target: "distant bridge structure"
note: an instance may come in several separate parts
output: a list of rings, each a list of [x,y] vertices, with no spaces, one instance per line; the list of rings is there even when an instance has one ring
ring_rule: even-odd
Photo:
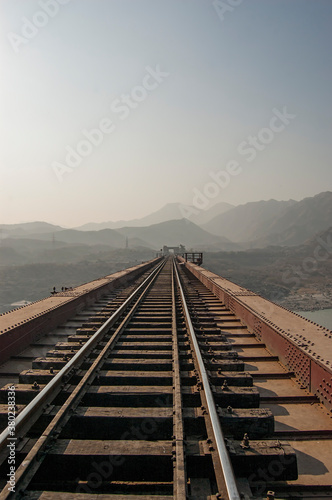
[[[169,256],[170,254],[179,255],[183,255],[185,251],[185,246],[181,244],[177,246],[170,246],[164,245],[162,251],[163,255],[165,256]]]
[[[162,250],[160,254],[157,254],[157,256],[162,256],[166,257],[172,254],[183,257],[185,262],[190,262],[200,266],[202,264],[203,260],[203,253],[201,252],[197,252],[193,251],[187,252],[184,245],[180,244],[179,246],[170,246],[164,245]]]

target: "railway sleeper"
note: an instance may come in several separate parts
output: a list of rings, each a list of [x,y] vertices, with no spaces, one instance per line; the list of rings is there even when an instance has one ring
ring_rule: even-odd
[[[78,335],[91,336],[96,332],[98,328],[96,327],[90,328],[86,327],[76,328],[76,334]]]
[[[172,385],[172,373],[168,371],[144,371],[144,365],[134,371],[124,370],[102,370],[93,383],[93,384],[114,385]],[[226,373],[211,377],[211,382],[215,385],[221,387],[223,391],[230,390],[228,386],[252,387],[252,378],[249,374],[234,372]],[[181,372],[181,381],[184,386],[195,386],[197,383],[197,378],[194,372]],[[25,373],[25,382],[31,382],[34,377],[35,373]],[[47,370],[45,374],[47,375]]]
[[[273,475],[274,479],[279,481],[292,480],[296,480],[298,476],[297,460],[295,450],[286,442],[271,440],[266,440],[262,441],[258,440],[239,441],[231,439],[226,439],[227,446],[235,473],[241,477],[246,477],[250,480],[260,470],[269,471]]]
[[[241,358],[238,353],[234,350],[228,351],[222,351],[214,350],[210,349],[212,350],[201,350],[201,354],[204,360],[205,357],[207,360],[214,360],[212,359],[219,360],[234,360],[241,359]]]
[[[73,335],[69,335],[67,338],[68,343],[78,343],[82,345],[88,340],[89,340],[90,336],[88,335],[82,334],[78,335],[77,334]]]
[[[72,349],[61,350],[57,349],[49,350],[46,354],[46,358],[55,358],[59,359],[66,358],[69,360],[70,359],[76,354],[79,349],[75,349],[71,348]]]
[[[156,337],[153,335],[142,334],[142,333],[135,335],[124,333],[121,337],[123,341],[137,343],[145,342],[144,343],[156,342]],[[165,342],[166,340],[170,342],[171,338],[170,333],[169,335],[161,334],[162,335],[158,335],[158,341],[162,341]]]
[[[76,439],[83,438],[88,435],[90,439],[116,439],[131,429],[132,438],[153,440],[172,439],[172,407],[139,408],[127,407],[82,407],[78,406],[62,431],[59,437]],[[272,414],[269,410],[261,409],[239,409],[225,410],[218,408],[218,414],[226,436],[231,436],[236,439],[241,439],[245,432],[249,434],[250,438],[255,439],[270,436],[274,431],[274,419]],[[204,413],[201,407],[197,408],[184,408],[184,423],[185,433],[188,437],[193,436],[201,436],[201,438],[207,438],[204,419]],[[33,426],[28,433],[29,438],[40,435],[44,430],[58,411],[59,407],[49,406]],[[5,425],[5,412],[1,416]],[[23,406],[17,409],[19,413]]]
[[[129,323],[128,328],[129,328],[131,332],[133,328],[134,329],[141,333],[141,331],[145,329],[149,331],[157,329],[162,331],[166,330],[171,332],[171,317],[168,317],[168,318],[161,322],[160,319],[154,318],[156,319],[152,323],[145,320],[143,321],[137,321],[136,318]]]
[[[89,329],[100,328],[100,326],[102,326],[104,322],[101,318],[100,320],[90,321],[86,321],[84,324],[84,329]]]
[[[216,359],[214,356],[213,358],[206,360],[205,364],[207,369],[211,371],[219,370],[226,371],[234,371],[243,372],[245,367],[244,361],[234,360],[231,359],[227,360]]]
[[[100,388],[92,387],[83,396],[81,404],[85,406],[121,407],[133,407],[137,408],[144,407],[172,407],[172,388],[161,386],[157,388],[145,387],[134,390],[132,387],[109,387],[101,386]],[[189,406],[200,406],[201,402],[199,393],[192,393],[186,398]],[[60,393],[54,401],[55,404],[63,404],[69,394]],[[128,389],[126,392],[120,389]]]
[[[199,330],[196,334],[197,340],[200,341],[216,341],[227,345],[227,344],[231,345],[231,344],[228,339],[223,333],[213,334],[207,333],[203,330]]]
[[[236,372],[238,371],[231,372],[223,371],[220,370],[216,371],[209,371],[208,374],[210,382],[215,385],[234,386],[240,386],[253,387],[253,379],[252,375],[248,372]]]
[[[229,386],[225,391],[220,387],[211,386],[212,391],[214,395],[215,402],[222,408],[226,408],[230,406],[234,408],[258,408],[260,403],[260,395],[257,388],[253,387],[243,387]]]
[[[112,365],[110,360],[116,359],[131,359],[136,358],[141,364],[146,360],[172,360],[172,349],[164,350],[153,350],[149,351],[148,349],[144,350],[126,350],[114,348],[111,353],[108,359],[110,361],[105,361],[104,367],[110,369],[111,369]]]
[[[4,403],[8,401],[8,387],[15,385],[15,399],[17,405],[24,405],[29,403],[39,392],[41,390],[45,387],[45,384],[40,384],[38,388],[32,388],[32,386],[28,384],[24,384],[18,383],[20,384],[7,384],[0,389],[0,403]]]
[[[125,496],[121,494],[101,494],[97,496],[101,500],[142,500],[142,496],[139,492],[144,490],[144,500],[170,500],[172,493],[172,485],[166,483],[163,485],[160,483],[156,485],[150,483],[146,484],[131,483],[127,482],[122,485],[121,492],[126,491]],[[70,487],[65,485],[64,486],[68,492],[61,491],[61,500],[86,500],[86,493],[92,491],[91,487],[88,482],[81,482],[78,484],[76,483]],[[38,491],[25,491],[25,498],[28,500],[59,500],[59,491],[48,491],[48,484],[43,487],[44,492]],[[157,494],[150,495],[147,491],[156,490],[158,487],[158,491],[162,490],[162,486],[163,486],[163,490],[169,491],[169,495]],[[134,494],[135,490],[138,490],[138,495]]]
[[[127,439],[117,440],[100,440],[58,439],[48,448],[48,452],[30,484],[31,488],[42,488],[47,485],[48,489],[52,484],[62,492],[64,483],[68,482],[88,481],[91,472],[104,470],[106,482],[102,487],[111,492],[117,487],[113,482],[121,481],[140,482],[141,484],[147,481],[159,483],[167,482],[172,483],[175,454],[171,440],[154,440],[132,439],[131,432],[127,430]],[[210,446],[206,439],[198,441],[185,441],[187,471],[188,478],[204,478],[213,483],[214,475],[211,457]],[[29,439],[23,441],[17,452],[17,461],[21,462],[32,448],[37,440]],[[99,491],[100,482],[95,491]]]
[[[132,377],[125,372],[118,372],[113,375],[108,372],[104,374],[102,373],[94,380],[93,385],[116,386],[116,385],[133,386],[131,385],[142,386],[150,385],[159,386],[171,386],[173,381],[172,376],[170,372],[165,373],[160,371],[161,372],[154,372],[133,372]]]
[[[54,347],[54,350],[58,350],[62,351],[65,350],[69,350],[73,349],[76,351],[80,349],[82,347],[83,343],[83,342],[78,339],[74,339],[77,341],[58,342]],[[87,340],[87,338],[83,340]],[[53,351],[48,351],[51,352]]]
[[[233,353],[233,348],[232,344],[228,343],[220,343],[222,342],[215,343],[217,342],[212,343],[208,340],[202,341],[203,340],[198,340],[201,352],[204,351],[204,352],[208,351],[213,348],[217,351],[221,352],[228,351],[232,351]]]
[[[152,351],[153,350],[167,350],[171,351],[172,349],[172,344],[171,340],[168,342],[160,342],[156,343],[144,342],[139,343],[139,344],[131,342],[119,341],[117,342],[115,350],[117,349],[130,350],[134,351],[136,350],[140,351],[143,348],[147,348]]]
[[[123,335],[124,338],[128,338],[126,337],[129,336],[134,339],[134,338],[138,338],[144,336],[148,342],[150,337],[154,340],[161,338],[166,335],[166,336],[171,338],[171,334],[172,332],[171,328],[164,329],[160,328],[159,329],[153,328],[145,328],[144,330],[133,328],[129,325],[128,326]],[[185,332],[184,328],[182,332]]]
[[[135,371],[140,369],[144,369],[146,371],[172,371],[172,365],[171,354],[161,358],[156,359],[155,357],[149,358],[136,359],[128,357],[121,358],[119,357],[106,360],[103,366],[103,370],[130,371]],[[114,354],[112,351],[112,357]]]
[[[245,433],[247,433],[250,439],[254,439],[266,437],[274,433],[274,418],[273,414],[269,409],[255,408],[233,408],[230,406],[226,408],[227,409],[218,407],[217,410],[224,433],[227,436],[231,435],[236,439],[242,439]]]
[[[218,387],[223,387],[223,390],[227,390],[228,386],[251,387],[253,386],[252,379],[248,374],[240,372],[226,372],[222,373],[214,372],[208,372],[208,376],[210,383],[211,383]],[[196,385],[198,381],[197,374],[193,371],[181,371],[181,382],[183,386],[191,386]]]
[[[168,323],[172,320],[170,320],[171,313],[171,309],[169,309],[169,314],[167,314],[163,311],[151,311],[151,314],[146,314],[142,311],[138,310],[135,315],[135,322],[138,323],[148,323],[150,327],[152,322],[153,323],[158,322],[164,323],[164,322]]]
[[[35,358],[33,362],[32,363],[32,368],[35,369],[49,369],[52,374],[52,370],[58,370],[65,366],[67,364],[68,360],[63,358],[58,357],[52,358],[51,357],[47,358],[39,357],[41,358]],[[91,359],[93,359],[93,357],[97,357],[97,355],[93,356],[93,353],[91,353]],[[90,364],[87,360],[82,364],[86,365],[87,363]]]
[[[51,374],[50,370],[36,369],[23,370],[19,375],[19,384],[33,384],[37,383],[40,386],[48,383],[54,376],[60,370],[55,370]],[[39,388],[38,389],[36,385],[34,389],[36,395],[39,391]],[[73,375],[75,378],[75,384],[81,377],[78,378]]]
[[[218,337],[220,335],[219,339],[222,341],[222,340],[226,340],[228,339],[223,339],[222,334],[220,334],[220,328],[214,327],[205,327],[204,330],[199,322],[196,327],[194,325],[194,329],[196,336],[198,336],[204,334],[207,336],[216,336]]]

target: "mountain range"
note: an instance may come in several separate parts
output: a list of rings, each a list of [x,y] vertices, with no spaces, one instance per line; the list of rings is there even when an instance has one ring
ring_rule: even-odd
[[[332,192],[327,191],[313,197],[309,197],[297,202],[296,200],[280,201],[272,200],[246,203],[233,208],[226,213],[217,215],[201,227],[213,234],[222,235],[232,241],[243,245],[247,248],[263,248],[270,245],[291,246],[300,245],[320,231],[328,229],[332,224]]]
[[[203,226],[206,230],[214,234],[221,234],[226,237],[235,242],[243,242],[255,240],[266,234],[272,221],[277,220],[284,211],[286,211],[297,202],[293,200],[285,201],[277,201],[272,199],[268,201],[251,202],[235,207],[226,214],[218,214]]]
[[[86,224],[78,228],[69,229],[43,222],[6,225],[0,225],[0,265],[8,265],[25,263],[51,262],[76,260],[87,255],[93,255],[98,259],[100,255],[112,250],[121,248],[159,250],[165,244],[171,246],[182,244],[188,249],[217,252],[222,251],[235,251],[272,246],[294,246],[303,244],[317,233],[328,229],[332,224],[332,192],[326,192],[298,201],[293,200],[283,201],[271,200],[246,203],[235,207],[225,203],[219,203],[203,211],[177,203],[168,204],[161,209],[143,218],[130,221],[124,221]]]
[[[121,220],[115,222],[111,221],[100,223],[88,223],[78,227],[76,229],[84,231],[107,229],[116,229],[126,227],[144,227],[164,222],[185,218],[198,225],[206,223],[214,217],[224,213],[235,207],[227,203],[221,202],[213,206],[206,210],[201,210],[190,205],[186,205],[179,203],[170,203],[153,213],[139,219],[135,219],[127,221]]]

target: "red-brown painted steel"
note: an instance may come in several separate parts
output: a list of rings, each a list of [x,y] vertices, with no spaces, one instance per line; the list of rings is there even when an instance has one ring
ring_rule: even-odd
[[[195,276],[220,299],[224,302],[225,306],[231,310],[267,347],[271,352],[279,356],[280,360],[292,371],[305,387],[318,397],[321,402],[330,410],[332,410],[332,332],[325,328],[312,322],[261,297],[253,292],[235,284],[203,268],[185,261],[181,257],[177,257],[189,270]]]
[[[157,263],[161,259],[156,259],[139,265],[113,274],[105,277],[105,278],[81,285],[68,292],[59,293],[51,297],[46,298],[16,310],[11,311],[0,315],[0,363],[4,362],[11,356],[17,354],[40,336],[52,330],[79,312],[93,303],[106,293],[117,287],[130,276],[134,278]]]

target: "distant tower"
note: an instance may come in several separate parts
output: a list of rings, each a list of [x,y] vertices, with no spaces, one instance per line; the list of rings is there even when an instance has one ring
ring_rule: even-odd
[[[128,237],[126,237],[126,243],[125,248],[128,249]]]
[[[53,232],[52,237],[52,249],[56,248],[55,247],[55,240],[56,242],[55,238],[55,234]]]

